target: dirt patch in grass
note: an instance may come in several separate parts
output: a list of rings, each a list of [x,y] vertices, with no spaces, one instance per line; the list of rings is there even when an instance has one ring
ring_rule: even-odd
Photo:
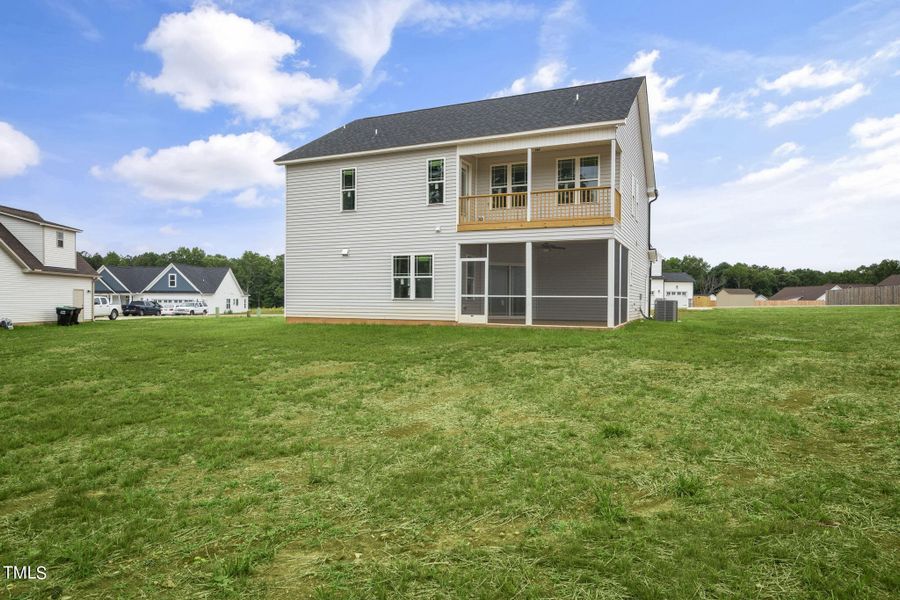
[[[421,421],[417,421],[400,426],[391,428],[385,431],[384,435],[391,438],[402,438],[419,434],[430,429],[431,427],[428,423]]]
[[[315,361],[306,364],[288,367],[281,366],[267,370],[258,374],[253,377],[253,381],[266,382],[286,382],[305,378],[324,377],[337,374],[349,372],[355,367],[354,363],[331,361]]]

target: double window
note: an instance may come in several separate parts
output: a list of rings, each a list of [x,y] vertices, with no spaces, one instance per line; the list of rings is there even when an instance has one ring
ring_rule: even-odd
[[[517,208],[525,207],[527,200],[527,162],[507,165],[492,165],[491,170],[491,181],[492,209],[499,209],[512,207]]]
[[[424,255],[394,255],[392,261],[393,299],[431,299],[433,295],[433,255],[428,254]]]
[[[355,211],[356,207],[356,168],[347,168],[341,170],[341,211]]]
[[[436,204],[444,204],[445,172],[445,161],[442,157],[438,159],[429,159],[427,162],[427,200],[429,205]]]
[[[557,195],[557,204],[572,204],[580,202],[597,202],[598,198],[599,172],[599,157],[594,156],[560,159],[557,162],[557,190],[574,190],[572,191],[560,191]],[[575,192],[576,188],[587,188]]]

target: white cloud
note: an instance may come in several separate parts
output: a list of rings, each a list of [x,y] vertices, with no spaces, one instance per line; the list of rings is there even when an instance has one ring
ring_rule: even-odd
[[[809,160],[802,157],[794,157],[777,166],[763,169],[749,173],[740,178],[736,183],[737,185],[756,184],[765,184],[780,180],[785,177],[798,171],[809,164]]]
[[[543,19],[539,39],[539,58],[532,72],[515,80],[508,86],[493,93],[490,97],[498,97],[557,88],[570,70],[564,56],[569,44],[569,36],[578,20],[579,4],[577,0],[563,0]]]
[[[868,94],[869,90],[861,83],[857,83],[852,86],[830,95],[820,97],[810,100],[797,101],[782,108],[771,114],[766,122],[769,127],[792,121],[816,117],[848,105]]]
[[[273,164],[273,159],[287,151],[288,147],[259,131],[237,135],[213,135],[207,140],[197,140],[183,146],[175,146],[152,152],[147,148],[140,148],[123,157],[107,169],[96,166],[90,170],[94,176],[118,179],[138,188],[142,195],[152,199],[194,201],[214,192],[232,192],[258,186],[275,187],[283,185],[283,169]]]
[[[321,3],[320,13],[310,18],[304,25],[327,37],[343,51],[357,61],[367,77],[390,49],[395,31],[401,27],[417,27],[432,32],[485,27],[497,23],[507,23],[532,18],[538,13],[534,7],[509,1],[497,2],[463,2],[452,4],[426,0],[334,0]]]
[[[655,122],[657,116],[669,113],[680,113],[678,119],[673,122],[664,122],[657,125],[661,137],[681,132],[697,121],[713,113],[719,100],[720,88],[717,87],[708,92],[688,93],[681,96],[672,95],[671,91],[680,80],[680,76],[666,77],[659,74],[655,69],[655,64],[660,56],[660,51],[655,49],[650,52],[640,51],[625,68],[624,73],[631,76],[645,76],[647,80],[648,97],[651,114],[651,121]],[[730,106],[724,109],[733,113],[734,107]]]
[[[37,144],[29,137],[16,129],[9,123],[0,121],[0,178],[10,177],[22,174],[27,168],[38,165],[40,161],[40,152]]]
[[[236,195],[233,199],[234,204],[242,208],[258,208],[280,204],[280,199],[276,197],[267,197],[259,194],[257,188],[249,188]]]
[[[184,206],[177,208],[170,208],[166,210],[166,214],[182,217],[195,218],[201,217],[204,213],[201,209],[190,206]]]
[[[141,86],[156,93],[171,95],[181,108],[201,112],[216,104],[229,106],[248,119],[271,119],[284,118],[291,126],[302,126],[317,116],[316,106],[348,99],[354,91],[343,90],[335,79],[317,79],[302,71],[284,71],[281,63],[296,53],[300,44],[289,36],[274,29],[268,24],[260,23],[223,11],[210,4],[198,4],[188,13],[165,14],[144,43],[144,49],[155,53],[162,59],[162,69],[156,77],[140,73],[138,80]]]
[[[867,148],[872,148],[882,146],[886,144],[900,142],[900,113],[890,117],[880,119],[872,118],[868,118],[853,125],[850,131],[855,138],[858,145]]]
[[[792,141],[788,141],[780,145],[773,150],[772,155],[776,157],[781,157],[790,155],[795,153],[802,149],[802,146]]]
[[[159,234],[166,236],[174,236],[180,234],[181,232],[171,224],[167,224],[159,228]]]
[[[819,67],[808,64],[802,67],[786,73],[771,81],[762,80],[759,84],[761,88],[768,91],[776,91],[784,96],[796,89],[805,89],[809,88],[822,89],[855,82],[859,74],[857,69],[840,65],[833,61],[828,61]]]
[[[668,153],[662,151],[654,150],[653,153],[654,162],[662,164],[667,164],[670,158]]]

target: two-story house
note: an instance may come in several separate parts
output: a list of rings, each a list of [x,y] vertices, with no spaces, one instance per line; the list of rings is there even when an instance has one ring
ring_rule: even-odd
[[[98,274],[77,251],[76,239],[80,229],[47,221],[34,212],[0,205],[0,317],[8,318],[18,324],[56,321],[56,306],[71,305],[83,308],[79,320],[92,320],[93,300],[92,296],[93,282]]]
[[[616,326],[639,317],[649,304],[649,203],[656,193],[646,82],[640,77],[360,119],[343,126],[275,160],[286,168],[285,316],[290,321],[384,321]]]

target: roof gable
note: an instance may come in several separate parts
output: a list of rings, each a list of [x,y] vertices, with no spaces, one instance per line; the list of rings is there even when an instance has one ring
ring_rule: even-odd
[[[126,287],[128,292],[135,293],[142,292],[147,286],[151,282],[159,275],[164,267],[134,266],[103,266],[108,271]]]
[[[201,293],[207,294],[211,294],[215,293],[230,270],[230,267],[203,267],[178,263],[174,265],[180,271],[192,282]]]
[[[31,211],[0,205],[0,213],[16,218],[35,223],[68,230],[75,232],[81,232],[79,229],[65,225],[48,221],[44,219],[38,213]]]
[[[54,267],[45,265],[26,248],[16,236],[11,233],[4,225],[0,224],[0,244],[28,273],[47,274],[82,275],[89,277],[96,277],[97,273],[80,253],[76,253],[76,264],[75,268]]]
[[[200,291],[187,276],[178,269],[174,264],[171,264],[163,269],[157,277],[147,285],[144,291],[157,293],[164,292],[198,292]],[[169,286],[169,279],[174,275],[175,286]]]
[[[768,299],[776,301],[795,300],[816,300],[823,296],[827,291],[839,286],[830,283],[817,286],[792,286],[783,288]]]
[[[627,118],[632,105],[645,81],[643,76],[606,82],[497,98],[359,119],[345,125],[278,158],[275,162],[282,163],[298,160],[446,142],[564,127],[623,120]]]

